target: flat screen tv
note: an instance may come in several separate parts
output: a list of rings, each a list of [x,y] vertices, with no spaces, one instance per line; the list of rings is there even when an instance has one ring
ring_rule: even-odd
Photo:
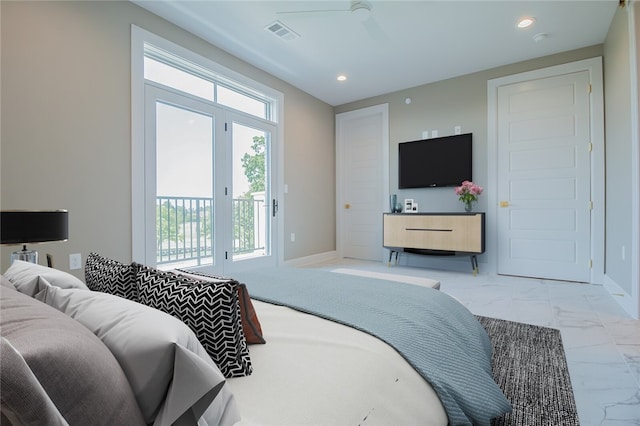
[[[458,186],[465,180],[472,181],[472,133],[399,143],[399,189]]]

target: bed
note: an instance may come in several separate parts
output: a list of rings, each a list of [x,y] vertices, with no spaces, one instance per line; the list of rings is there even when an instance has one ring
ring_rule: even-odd
[[[307,269],[290,268],[237,273],[235,277],[247,285],[264,324],[266,346],[252,349],[252,362],[264,362],[263,373],[244,378],[232,379],[228,382],[245,410],[242,414],[248,424],[428,424],[466,424],[489,425],[491,419],[511,410],[510,405],[493,379],[491,368],[491,345],[485,330],[468,310],[453,298],[433,288]],[[281,394],[268,392],[274,383],[282,384]],[[260,400],[260,409],[247,403]]]
[[[170,335],[172,361],[161,387],[155,389],[153,409],[141,407],[144,424],[328,425],[451,424],[490,424],[490,418],[511,410],[508,402],[491,377],[490,346],[485,331],[471,314],[457,302],[439,291],[408,285],[402,297],[384,281],[349,278],[328,281],[324,275],[298,275],[286,280],[282,270],[222,279],[179,272],[165,272],[134,264],[125,264],[93,254],[87,259],[85,288],[71,288],[52,277],[40,280],[44,270],[37,271],[35,283],[19,290],[80,322],[106,344],[111,333],[104,323],[133,327],[141,323],[158,321],[144,316],[160,311],[163,321],[177,317],[187,329]],[[138,406],[140,390],[129,375],[140,375],[141,360],[121,362],[122,355],[111,340],[107,346],[121,364]],[[202,369],[184,373],[184,366],[196,361]],[[93,319],[95,311],[105,311],[105,317]],[[114,309],[119,312],[113,321],[107,317]],[[16,282],[16,273],[9,271],[9,280]],[[95,303],[91,309],[85,308],[88,299]],[[194,382],[202,389],[191,393]],[[225,338],[210,339],[216,332]],[[182,326],[168,321],[171,329]],[[122,341],[122,330],[115,340]]]
[[[254,371],[250,376],[227,380],[238,402],[242,418],[238,425],[409,425],[418,424],[438,426],[447,424],[447,416],[433,388],[391,347],[370,335],[343,325],[285,307],[258,301],[253,302],[260,319],[268,344],[251,346],[251,354]]]

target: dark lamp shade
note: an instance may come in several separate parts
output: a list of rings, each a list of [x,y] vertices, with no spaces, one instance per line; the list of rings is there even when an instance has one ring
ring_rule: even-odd
[[[0,211],[0,244],[21,244],[54,241],[68,240],[68,211],[64,210],[58,210],[54,211]]]

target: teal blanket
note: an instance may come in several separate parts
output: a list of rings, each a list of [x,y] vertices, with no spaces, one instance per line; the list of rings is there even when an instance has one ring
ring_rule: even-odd
[[[347,325],[377,337],[393,347],[429,382],[438,395],[447,413],[450,425],[490,425],[490,419],[511,411],[511,406],[492,377],[490,340],[484,328],[468,310],[453,298],[439,291],[415,285],[307,269],[280,269],[234,273],[234,278],[246,284],[252,298],[274,304],[281,305]]]

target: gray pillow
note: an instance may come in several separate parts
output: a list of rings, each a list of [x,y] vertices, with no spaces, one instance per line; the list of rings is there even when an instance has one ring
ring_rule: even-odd
[[[1,409],[3,417],[0,424],[17,425],[68,426],[67,422],[57,409],[38,380],[22,357],[9,341],[2,337],[0,341],[0,363],[2,367],[0,371],[0,388],[5,390],[0,393]]]
[[[219,369],[207,354],[195,335],[185,324],[173,317],[160,311],[126,299],[106,293],[73,289],[63,289],[50,285],[41,278],[36,298],[65,313],[89,329],[109,347],[127,376],[143,414],[145,422],[157,425],[170,425],[181,419],[193,419],[195,424],[202,415],[209,424],[232,424],[240,419],[235,401]]]
[[[0,275],[0,285],[10,288],[15,290],[15,286],[3,275]]]
[[[70,274],[63,271],[32,263],[19,260],[15,260],[3,275],[15,286],[18,291],[33,297],[37,290],[38,278],[43,277],[52,285],[63,288],[75,288],[88,290],[88,288],[81,280]]]
[[[69,424],[114,425],[118,424],[143,425],[144,421],[127,379],[117,361],[105,345],[90,331],[64,314],[32,298],[4,286],[0,286],[0,324],[2,335],[22,357],[28,367],[22,366],[23,379],[3,377],[17,385],[2,387],[3,413],[6,419],[21,417],[17,424],[31,424],[29,413],[35,406],[48,407],[46,413],[42,412],[42,420],[47,415],[56,416],[50,409],[49,399]],[[3,346],[3,354],[16,361],[15,353],[5,351]],[[34,376],[46,394],[37,391],[38,387],[34,383]],[[20,394],[29,394],[29,399],[21,398]],[[2,376],[6,373],[3,359]],[[4,401],[13,405],[5,407]],[[26,405],[20,406],[21,401]]]

